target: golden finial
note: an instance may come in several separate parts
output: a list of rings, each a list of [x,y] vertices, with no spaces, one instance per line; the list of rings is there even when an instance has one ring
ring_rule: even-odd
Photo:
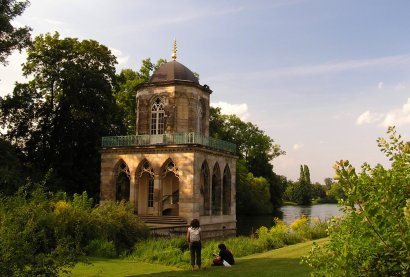
[[[176,39],[174,38],[173,42],[173,46],[172,59],[175,61],[177,57],[177,50]]]

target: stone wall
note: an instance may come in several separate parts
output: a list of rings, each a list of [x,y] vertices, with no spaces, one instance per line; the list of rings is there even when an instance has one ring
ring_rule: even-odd
[[[179,133],[194,132],[209,136],[209,92],[193,85],[176,84],[164,86],[148,86],[142,87],[136,92],[137,110],[136,122],[137,130],[137,135],[150,134],[151,106],[158,97],[163,100],[165,115],[165,132],[172,133]],[[201,123],[198,125],[198,114],[201,109],[202,111]]]

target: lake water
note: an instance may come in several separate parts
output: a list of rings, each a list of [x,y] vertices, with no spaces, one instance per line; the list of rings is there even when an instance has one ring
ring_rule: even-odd
[[[321,220],[325,220],[330,218],[333,216],[343,215],[339,208],[336,204],[317,204],[319,205],[305,206],[282,206],[277,213],[272,215],[252,216],[237,216],[237,235],[249,235],[253,233],[256,229],[262,226],[271,227],[273,226],[273,218],[277,217],[283,220],[287,225],[291,224],[294,220],[298,218],[303,214],[310,217],[314,218],[318,218]]]

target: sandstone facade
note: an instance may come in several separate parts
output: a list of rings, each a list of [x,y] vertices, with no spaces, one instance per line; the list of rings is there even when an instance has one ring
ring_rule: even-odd
[[[104,138],[101,153],[101,202],[111,200],[118,201],[123,200],[130,201],[134,208],[136,214],[157,216],[170,215],[182,217],[188,222],[195,218],[199,219],[204,230],[236,229],[236,163],[237,157],[233,151],[224,147],[226,143],[209,138],[210,95],[212,92],[207,85],[200,85],[197,79],[189,69],[175,61],[164,64],[154,73],[149,81],[136,89],[136,136]]]

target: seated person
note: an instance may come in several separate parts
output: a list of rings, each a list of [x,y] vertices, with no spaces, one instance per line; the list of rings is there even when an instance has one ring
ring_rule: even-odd
[[[233,255],[226,247],[224,244],[219,244],[218,247],[220,251],[218,255],[215,256],[213,261],[213,265],[217,266],[221,266],[223,265],[223,261],[225,261],[230,264],[228,265],[232,265],[235,263]]]

